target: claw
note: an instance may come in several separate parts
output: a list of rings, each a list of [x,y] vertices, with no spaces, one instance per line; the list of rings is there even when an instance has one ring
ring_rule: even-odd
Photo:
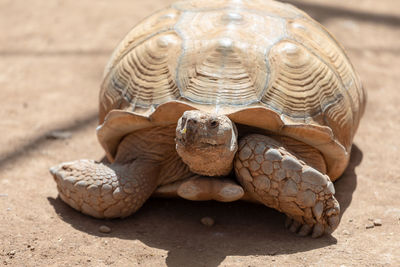
[[[310,226],[306,224],[304,224],[300,229],[299,233],[298,231],[299,236],[305,236],[309,235],[312,230],[312,226]]]
[[[327,209],[326,215],[328,216],[332,216],[332,215],[337,213],[337,210],[333,208],[332,208],[328,210]]]
[[[285,220],[285,224],[284,225],[286,226],[284,227],[288,229],[291,225],[293,221],[293,219],[287,216]]]
[[[49,169],[50,172],[53,176],[54,178],[59,169],[59,166],[57,165],[58,166],[54,166]]]
[[[291,233],[296,233],[300,227],[301,225],[301,223],[297,221],[293,221],[292,225],[290,226],[289,231],[293,232]]]
[[[324,228],[323,224],[319,223],[317,223],[314,227],[313,229],[312,238],[316,238],[322,236],[324,232]]]
[[[333,230],[336,229],[339,224],[340,220],[339,216],[337,215],[335,215],[331,217],[330,216],[328,220],[329,224],[329,225]]]

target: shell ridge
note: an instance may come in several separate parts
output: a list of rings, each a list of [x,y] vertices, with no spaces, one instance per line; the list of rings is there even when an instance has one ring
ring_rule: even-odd
[[[347,96],[348,101],[349,100],[351,107],[352,113],[351,111],[352,123],[354,126],[354,122],[355,124],[353,113],[355,109],[355,106],[352,97],[350,96],[348,88],[346,88],[344,84],[342,79],[338,73],[336,69],[335,69],[322,58],[311,49],[308,47],[300,43],[296,40],[292,38],[289,39],[294,42],[295,42],[300,45],[304,48],[308,50],[308,52],[315,56],[318,59],[328,68],[330,69],[332,73],[336,76],[336,79],[340,82],[341,86],[338,88],[342,91],[344,91]],[[323,110],[323,108],[321,105],[321,110]],[[322,104],[321,102],[320,105]]]
[[[334,67],[343,84],[344,89],[348,92],[349,99],[353,115],[353,123],[352,136],[355,133],[365,106],[365,92],[356,72],[348,56],[345,52],[345,50],[331,34],[327,29],[313,20],[303,20],[292,21],[294,30],[293,32],[295,40],[299,39],[303,42],[308,43],[309,49],[324,53],[330,64],[327,65]],[[299,26],[295,26],[296,23]]]
[[[180,97],[184,98],[181,82],[179,78],[179,72],[182,61],[183,58],[186,53],[186,47],[185,49],[186,42],[186,38],[184,38],[182,33],[179,27],[183,20],[186,11],[181,10],[179,11],[182,11],[178,20],[173,27],[174,30],[181,39],[182,40],[181,45],[181,53],[178,58],[176,68],[175,79],[175,83],[179,91]],[[174,8],[178,10],[179,10],[179,9],[175,7]]]

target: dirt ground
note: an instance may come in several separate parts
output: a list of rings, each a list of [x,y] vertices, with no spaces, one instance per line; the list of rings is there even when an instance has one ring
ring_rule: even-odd
[[[317,239],[296,237],[283,227],[284,215],[262,206],[246,203],[193,202],[180,200],[151,199],[136,215],[122,220],[97,220],[74,211],[58,198],[55,183],[48,172],[49,167],[60,162],[82,158],[102,159],[104,153],[97,142],[95,131],[97,120],[98,90],[104,66],[113,49],[126,32],[143,17],[166,5],[171,1],[155,0],[120,0],[116,1],[96,0],[30,0],[0,0],[0,238],[0,264],[15,266],[166,266],[284,266],[400,266],[400,260],[400,115],[400,1],[388,0],[334,0],[291,1],[325,25],[344,46],[361,77],[369,95],[368,106],[355,139],[350,165],[335,186],[343,214],[340,226],[332,235]],[[70,137],[63,139],[49,139],[49,133],[56,130],[71,133]],[[212,216],[217,223],[211,227],[202,226],[199,219],[204,216]],[[381,219],[382,226],[366,229],[371,219]],[[113,231],[107,234],[99,233],[98,228],[102,225],[108,225]]]

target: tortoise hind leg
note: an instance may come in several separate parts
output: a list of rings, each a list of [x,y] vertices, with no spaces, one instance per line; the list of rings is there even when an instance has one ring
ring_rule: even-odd
[[[142,160],[133,160],[132,162],[121,164],[115,163],[108,165],[88,160],[78,160],[78,161],[63,163],[50,169],[50,171],[56,182],[61,199],[75,209],[97,218],[108,218],[125,217],[130,215],[140,208],[143,204],[154,191],[157,185],[158,173],[158,166]]]
[[[243,137],[240,141],[239,148],[235,161],[235,171],[238,179],[249,195],[266,205],[285,213],[289,218],[286,223],[292,232],[297,232],[301,235],[307,235],[311,233],[313,237],[321,236],[324,232],[329,233],[336,229],[339,223],[339,205],[334,196],[334,187],[328,176],[311,167],[298,158],[295,154],[289,151],[284,144],[266,136],[255,134]]]

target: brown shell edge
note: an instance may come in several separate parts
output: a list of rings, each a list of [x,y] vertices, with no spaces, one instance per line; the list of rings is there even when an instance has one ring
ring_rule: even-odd
[[[265,107],[256,106],[254,107],[244,107],[241,108],[221,107],[218,113],[228,116],[233,122],[247,125],[267,130],[279,134],[297,139],[318,149],[324,156],[327,164],[328,174],[333,181],[337,179],[344,171],[349,161],[351,146],[346,148],[335,139],[332,131],[329,127],[310,124],[302,124],[289,122],[283,119],[274,111]],[[197,109],[210,112],[209,107],[205,105],[197,104],[190,104],[179,101],[171,101],[160,105],[153,111],[143,115],[133,112],[121,110],[113,110],[108,113],[103,123],[97,127],[97,133],[98,139],[105,151],[108,159],[113,162],[119,142],[126,135],[137,130],[149,127],[176,124],[178,120],[185,111]]]

